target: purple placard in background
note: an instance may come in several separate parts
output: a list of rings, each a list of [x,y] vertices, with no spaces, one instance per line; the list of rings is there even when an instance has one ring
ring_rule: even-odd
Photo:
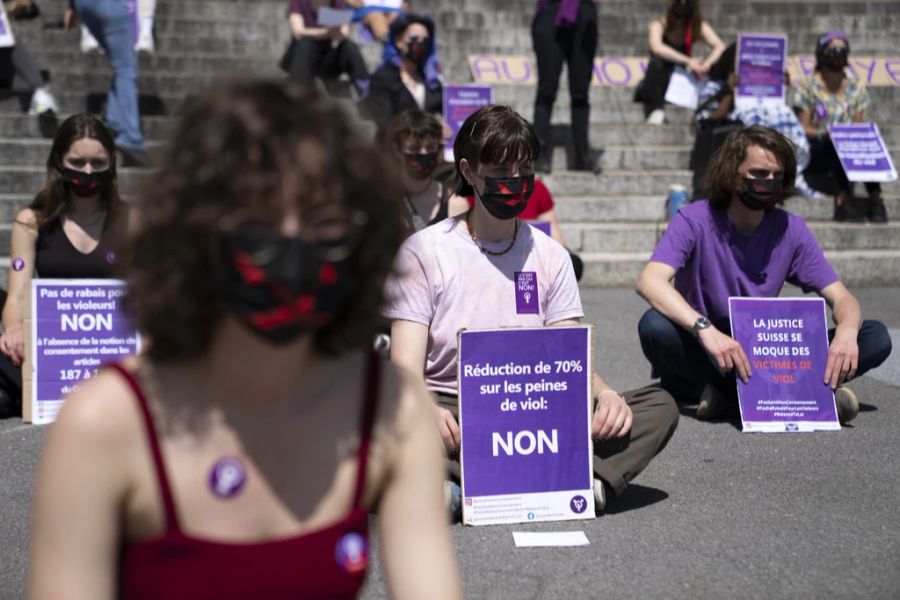
[[[33,423],[52,421],[64,397],[73,391],[80,382],[92,376],[103,363],[120,360],[139,351],[140,340],[132,324],[121,311],[121,298],[125,291],[125,283],[114,280],[38,280],[32,282],[33,381],[32,404]]]
[[[784,103],[784,73],[787,67],[787,36],[770,34],[739,34],[735,70],[739,79],[736,91],[736,102],[739,106],[746,103],[771,102]]]
[[[452,150],[453,145],[457,134],[464,121],[473,113],[480,108],[493,103],[493,89],[491,85],[448,85],[443,87],[443,117],[452,132],[447,142],[446,148]]]
[[[550,328],[461,332],[459,343],[459,382],[462,441],[463,491],[466,497],[592,489],[591,442],[589,437],[590,327]],[[487,367],[500,369],[495,375]]]
[[[877,181],[882,182],[893,181],[897,179],[897,173],[880,133],[876,123],[855,123],[842,125],[832,125],[828,126],[829,135],[847,176],[850,181]]]
[[[0,7],[0,48],[11,47],[15,46],[15,38],[12,32],[11,26],[8,22],[8,18],[4,10]]]
[[[529,225],[541,231],[547,235],[552,237],[552,227],[550,221],[543,221],[533,220],[531,221],[526,221]]]
[[[729,298],[732,336],[742,345],[750,363],[752,375],[746,384],[738,380],[737,384],[744,431],[788,431],[826,429],[839,429],[834,398],[831,388],[823,382],[828,350],[825,304],[823,299]]]

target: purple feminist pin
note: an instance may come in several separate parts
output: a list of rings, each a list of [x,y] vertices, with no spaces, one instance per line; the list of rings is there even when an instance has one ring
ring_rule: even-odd
[[[571,510],[577,514],[583,513],[587,507],[587,502],[585,498],[581,495],[577,495],[572,498],[570,502],[570,506]]]
[[[344,572],[351,575],[360,574],[366,570],[368,563],[368,545],[366,539],[358,533],[350,532],[341,537],[336,545],[335,552],[335,558],[337,563]]]
[[[214,495],[220,498],[227,499],[231,498],[240,492],[246,481],[246,471],[242,462],[238,459],[234,457],[228,457],[218,460],[213,466],[209,475],[209,486]]]
[[[538,290],[536,272],[514,272],[516,291],[516,310],[517,314],[539,314],[539,307]]]
[[[106,253],[106,260],[108,264],[112,265],[116,263],[117,261],[117,257],[115,252],[111,251],[110,251]]]
[[[818,120],[823,121],[827,119],[828,115],[828,111],[826,105],[820,101],[815,102],[815,113]]]
[[[17,272],[22,270],[23,269],[25,265],[25,261],[21,258],[17,258],[12,261],[12,269]]]

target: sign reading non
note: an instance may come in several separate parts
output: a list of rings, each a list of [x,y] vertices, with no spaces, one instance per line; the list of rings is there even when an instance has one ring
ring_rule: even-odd
[[[899,177],[876,123],[855,123],[842,125],[828,125],[828,132],[849,181],[882,182],[894,181]]]
[[[729,299],[732,335],[742,346],[749,359],[752,375],[746,384],[738,380],[737,385],[744,432],[778,432],[840,429],[833,392],[823,379],[828,356],[828,339],[824,299],[818,298],[733,298]]]
[[[119,280],[97,279],[34,279],[32,283],[25,322],[26,342],[26,360],[23,366],[23,420],[37,424],[49,423],[55,420],[66,395],[72,392],[79,383],[94,375],[103,363],[121,360],[140,351],[140,338],[130,321],[121,310],[121,301],[125,291],[125,283]]]
[[[590,326],[521,328],[460,331],[458,344],[459,414],[462,440],[460,458],[462,471],[463,523],[472,525],[593,518],[594,512],[591,440],[590,436],[592,339]]]
[[[450,129],[451,134],[445,146],[445,157],[449,162],[453,162],[453,146],[457,135],[462,125],[467,118],[481,107],[493,104],[494,100],[493,87],[489,85],[469,84],[471,85],[448,85],[443,88],[443,112],[444,118]]]
[[[787,36],[772,34],[739,34],[738,39],[735,71],[738,77],[738,83],[735,93],[735,104],[738,109],[769,104],[784,104],[785,88],[784,74],[787,68]]]

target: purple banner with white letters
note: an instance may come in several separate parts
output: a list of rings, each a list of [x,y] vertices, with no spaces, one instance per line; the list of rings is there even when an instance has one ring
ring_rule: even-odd
[[[785,35],[765,34],[739,34],[738,39],[735,71],[738,77],[735,101],[738,108],[748,104],[755,105],[761,103],[776,103],[783,104],[785,91],[784,74],[787,68],[787,39]]]
[[[737,386],[744,432],[770,432],[832,430],[840,430],[833,393],[829,385],[823,383],[828,354],[828,344],[825,303],[821,298],[734,298],[729,298],[732,335],[741,345],[749,360],[752,375],[746,384],[738,380]]]
[[[898,176],[890,155],[880,134],[877,124],[873,123],[856,123],[843,125],[832,125],[828,126],[829,135],[847,176],[850,181],[870,181],[885,182],[897,180]]]
[[[469,524],[584,518],[592,485],[590,424],[591,330],[588,326],[462,331],[459,336],[459,401],[462,442],[461,447],[465,522]],[[508,511],[509,505],[491,507],[489,497],[499,497],[521,503]],[[528,495],[545,494],[553,498],[529,504]]]
[[[123,359],[136,353],[140,347],[140,339],[133,325],[121,310],[121,301],[125,291],[125,282],[114,280],[67,280],[37,279],[32,282],[30,369],[23,375],[32,381],[32,422],[45,423],[53,421],[65,396],[73,391],[80,382],[94,375],[102,364]]]
[[[481,107],[493,104],[494,100],[493,87],[489,85],[448,85],[443,87],[443,116],[450,129],[451,134],[447,142],[446,149],[452,151],[456,136],[465,120]]]

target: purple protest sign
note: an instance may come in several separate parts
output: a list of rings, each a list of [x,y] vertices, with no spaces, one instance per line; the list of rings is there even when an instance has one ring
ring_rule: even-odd
[[[548,221],[540,221],[535,220],[531,221],[527,221],[528,224],[536,229],[540,230],[548,236],[552,236],[552,224]]]
[[[769,34],[739,34],[738,39],[735,71],[738,77],[738,83],[735,93],[736,108],[771,103],[783,104],[785,95],[784,74],[787,67],[787,39],[785,35]]]
[[[474,525],[549,520],[563,520],[593,517],[590,423],[591,329],[587,326],[572,327],[520,328],[461,331],[459,337],[458,374],[460,411],[463,508],[463,523]]]
[[[746,384],[739,380],[737,385],[744,432],[770,432],[832,430],[840,430],[832,389],[823,380],[828,354],[828,342],[824,299],[818,298],[733,298],[729,299],[732,336],[741,344],[750,362],[752,376]]]
[[[48,423],[54,420],[66,395],[72,392],[80,382],[94,375],[103,363],[120,360],[139,351],[140,339],[132,324],[121,311],[121,300],[125,290],[125,282],[114,280],[71,280],[37,279],[32,282],[29,323],[31,334],[23,377],[30,385],[30,394],[25,395],[29,409],[24,413],[34,423]]]
[[[855,123],[842,125],[828,125],[828,132],[848,179],[852,181],[876,182],[887,182],[896,180],[898,176],[890,155],[884,143],[877,125],[873,123]]]
[[[445,158],[449,153],[449,159],[452,163],[452,150],[456,136],[465,120],[478,109],[494,103],[493,87],[488,85],[448,85],[443,87],[443,117],[452,132],[445,146]]]

